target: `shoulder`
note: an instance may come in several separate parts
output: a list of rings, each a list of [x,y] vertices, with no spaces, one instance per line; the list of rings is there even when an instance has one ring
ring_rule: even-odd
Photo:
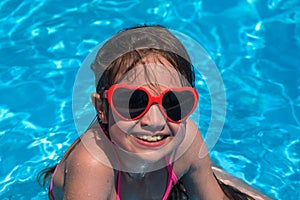
[[[185,173],[181,176],[184,186],[185,186],[190,197],[197,199],[223,199],[223,193],[215,178],[211,167],[211,163],[207,148],[203,139],[195,123],[191,120],[187,120],[186,129],[186,134],[187,139],[191,140],[189,147],[180,159],[181,164],[179,165],[184,165]]]
[[[67,164],[71,166],[71,163],[82,163],[90,165],[93,164],[96,166],[102,166],[100,165],[106,166],[109,168],[113,168],[111,164],[115,162],[115,156],[113,146],[110,141],[102,131],[101,133],[101,129],[98,124],[94,124],[91,128],[86,131],[81,137],[80,135],[79,141],[75,148],[73,148],[72,153],[69,154],[69,158],[67,160]]]
[[[109,165],[109,161],[105,162],[106,158],[105,153],[102,152],[103,155],[96,155],[97,151],[101,151],[93,148],[91,144],[87,145],[82,142],[80,142],[77,147],[70,155],[68,159],[65,161],[65,165],[66,177],[73,179],[72,177],[77,178],[75,177],[79,178],[78,181],[85,179],[88,177],[92,177],[95,178],[98,176],[106,177],[104,176],[112,177],[113,173],[112,167]],[[94,180],[89,180],[92,181]]]
[[[115,181],[113,168],[112,168],[105,152],[105,149],[98,140],[101,140],[102,138],[97,138],[98,136],[90,130],[82,136],[80,141],[69,155],[64,162],[65,169],[64,182],[64,189],[65,197],[68,197],[70,199],[97,199],[104,196],[105,193],[108,197],[111,193]]]
[[[192,169],[196,167],[204,167],[204,163],[206,166],[205,165],[206,168],[209,161],[208,154],[205,143],[196,125],[192,120],[188,119],[186,122],[186,131],[184,139],[177,150],[177,152],[181,153],[181,155],[176,155],[180,157],[175,161],[174,166],[179,176],[187,173]]]
[[[80,137],[80,141],[69,155],[65,162],[65,166],[67,171],[74,170],[78,170],[79,173],[84,172],[88,172],[88,174],[93,173],[91,174],[97,175],[97,173],[101,173],[102,176],[106,174],[102,172],[108,172],[113,173],[111,163],[108,157],[108,153],[109,149],[106,147],[105,142],[108,142],[105,137],[97,132],[93,129],[89,129],[87,132]]]
[[[93,127],[89,129],[76,140],[71,146],[66,153],[62,160],[64,160],[68,166],[73,165],[71,164],[76,163],[79,165],[80,163],[89,164],[93,164],[97,165],[102,163],[109,166],[110,161],[109,160],[107,154],[108,149],[109,145],[105,144],[111,142],[106,138],[107,137],[98,130],[101,128]]]

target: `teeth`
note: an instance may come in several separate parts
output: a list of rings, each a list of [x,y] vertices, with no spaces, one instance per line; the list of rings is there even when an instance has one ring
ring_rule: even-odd
[[[138,136],[139,139],[151,142],[155,142],[163,139],[163,136]]]

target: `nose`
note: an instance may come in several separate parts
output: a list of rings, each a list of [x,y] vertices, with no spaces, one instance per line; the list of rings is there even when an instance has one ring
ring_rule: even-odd
[[[166,119],[162,113],[158,105],[156,104],[155,104],[151,106],[147,112],[140,120],[140,121],[142,128],[152,132],[159,131],[163,130],[166,124]]]

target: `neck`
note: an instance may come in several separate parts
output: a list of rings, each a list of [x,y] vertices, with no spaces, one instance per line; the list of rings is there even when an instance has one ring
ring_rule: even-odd
[[[129,177],[133,179],[142,179],[146,177],[147,173],[126,173],[128,176]]]
[[[127,152],[118,148],[116,148],[117,156],[118,154],[119,164],[119,170],[129,173],[131,177],[141,177],[145,176],[146,173],[158,170],[159,169],[164,168],[166,165],[166,160],[164,157],[159,160],[151,161],[153,160],[148,160],[145,158],[143,158],[148,156],[143,155],[143,157],[137,154]]]

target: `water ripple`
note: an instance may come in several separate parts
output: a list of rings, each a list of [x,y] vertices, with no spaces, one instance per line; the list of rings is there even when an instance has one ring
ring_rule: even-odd
[[[67,148],[78,135],[74,125],[72,113],[72,92],[74,79],[84,57],[98,44],[123,28],[144,23],[161,24],[189,35],[201,43],[209,52],[218,65],[226,87],[228,111],[223,133],[212,154],[212,158],[225,169],[265,192],[275,199],[299,199],[299,166],[300,79],[299,61],[300,53],[300,6],[298,0],[285,1],[281,0],[259,1],[255,0],[239,1],[194,1],[184,2],[177,0],[172,1],[166,0],[157,2],[132,0],[118,1],[94,1],[82,3],[78,0],[58,2],[54,1],[2,0],[0,4],[0,90],[1,94],[0,103],[0,183],[1,199],[47,199],[47,194],[36,184],[35,177],[39,170],[57,162]],[[211,118],[210,95],[199,86],[205,86],[204,77],[198,76],[202,79],[197,82],[200,89],[201,113],[200,130],[205,133]],[[84,116],[84,109],[79,116]]]

